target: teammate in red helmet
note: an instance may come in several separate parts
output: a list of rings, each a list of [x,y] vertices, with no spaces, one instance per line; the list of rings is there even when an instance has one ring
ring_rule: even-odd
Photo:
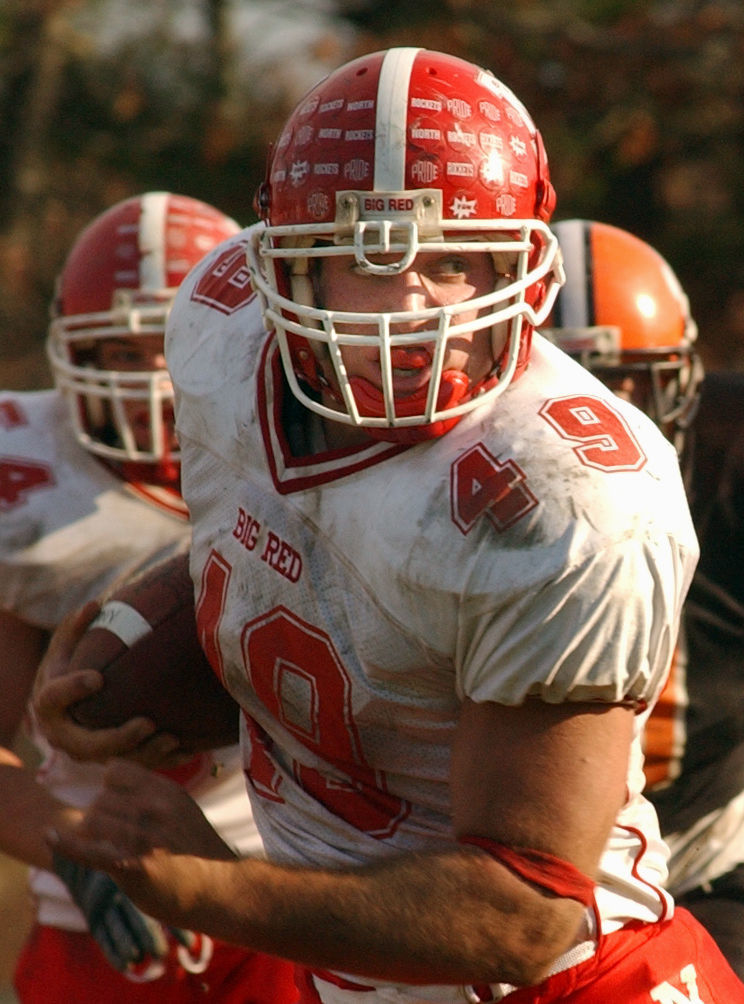
[[[200,934],[172,930],[141,914],[108,877],[50,853],[43,836],[46,825],[76,817],[101,791],[103,765],[79,763],[49,745],[33,730],[41,761],[37,777],[12,752],[48,636],[63,616],[157,559],[189,548],[189,523],[180,490],[180,461],[174,430],[172,387],[163,354],[164,326],[177,288],[192,267],[215,245],[239,232],[238,224],[210,205],[184,195],[155,191],[128,198],[100,214],[77,237],[59,275],[47,346],[57,389],[0,393],[0,638],[3,699],[0,703],[0,850],[28,864],[36,920],[16,966],[15,989],[22,1004],[99,1004],[103,999],[134,1004],[203,1001],[206,987],[220,1002],[289,1003],[294,982],[288,965]],[[216,825],[223,839],[243,853],[263,852],[245,795],[238,748],[234,745],[182,763],[176,775]]]

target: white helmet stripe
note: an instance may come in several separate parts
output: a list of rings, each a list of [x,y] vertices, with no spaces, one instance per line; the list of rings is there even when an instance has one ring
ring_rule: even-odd
[[[166,261],[168,203],[170,197],[167,192],[149,192],[142,196],[139,230],[140,270],[139,282],[141,289],[160,290],[167,288]]]
[[[400,192],[405,188],[405,163],[407,132],[407,116],[409,85],[412,68],[419,48],[404,47],[389,49],[383,60],[378,84],[375,137],[375,164],[374,191]]]
[[[590,229],[584,220],[570,220],[554,224],[553,229],[558,239],[566,266],[566,282],[561,291],[559,298],[560,324],[567,328],[585,328],[595,324],[593,304],[591,300],[593,263],[589,246]]]

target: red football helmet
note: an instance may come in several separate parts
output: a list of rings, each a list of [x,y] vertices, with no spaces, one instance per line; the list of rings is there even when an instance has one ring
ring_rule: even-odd
[[[329,75],[307,94],[287,121],[270,158],[268,174],[257,195],[256,208],[266,227],[256,228],[247,254],[253,282],[260,296],[267,328],[275,330],[292,393],[308,408],[329,419],[364,428],[379,438],[410,442],[442,434],[466,412],[502,392],[528,362],[532,329],[547,317],[563,276],[556,240],[547,225],[555,200],[542,141],[527,111],[507,87],[487,71],[453,56],[415,48],[395,48],[357,58]],[[345,255],[361,274],[391,276],[405,272],[419,252],[492,254],[497,286],[487,295],[445,307],[391,312],[357,312],[326,309],[318,294],[318,268],[325,257]],[[448,339],[479,329],[491,331],[502,321],[508,324],[506,349],[495,351],[492,373],[473,387],[460,371],[442,370]],[[402,399],[394,397],[392,352],[411,345],[425,346],[431,376],[421,391]],[[353,345],[374,345],[379,350],[382,388],[346,374],[341,349]],[[461,314],[476,309],[477,320],[462,322]],[[331,397],[331,405],[317,400],[322,389]],[[323,367],[333,374],[333,386],[324,374]]]
[[[550,326],[541,332],[582,363],[612,389],[625,394],[654,420],[668,438],[681,448],[682,434],[694,415],[703,368],[694,350],[698,329],[691,316],[688,299],[667,261],[645,241],[620,228],[598,222],[574,219],[555,223],[553,229],[561,245],[567,280],[556,301]]]
[[[177,288],[188,272],[212,247],[239,231],[239,225],[210,205],[194,199],[165,192],[150,192],[124,200],[102,213],[84,229],[75,242],[58,277],[46,348],[57,387],[66,397],[76,438],[88,451],[116,465],[126,479],[176,487],[179,473],[178,453],[173,440],[172,385],[162,357],[161,343],[170,306]],[[115,368],[105,363],[115,346],[133,346],[140,337],[159,347],[157,365]]]

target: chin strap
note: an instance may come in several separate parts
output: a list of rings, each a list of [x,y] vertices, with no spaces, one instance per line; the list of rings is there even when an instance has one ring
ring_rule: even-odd
[[[371,438],[403,444],[412,444],[441,436],[455,425],[462,416],[458,415],[431,423],[413,426],[393,427],[370,427],[365,430]],[[384,399],[380,390],[368,381],[357,377],[352,377],[349,382],[351,390],[361,415],[367,417],[385,417]],[[467,376],[459,370],[447,370],[442,373],[437,402],[437,410],[455,406],[465,400],[470,388]],[[395,400],[395,417],[405,417],[421,414],[425,408],[428,389],[428,384],[411,395]]]
[[[180,496],[180,462],[166,458],[159,461],[146,462],[132,461],[107,461],[107,465],[112,469],[124,480],[131,483],[141,483],[149,485],[155,485],[172,491]]]
[[[454,407],[488,390],[498,383],[509,354],[509,340],[515,336],[512,331],[491,372],[473,387],[466,374],[459,370],[446,370],[442,372],[436,407],[438,411]],[[445,417],[434,422],[415,426],[366,428],[370,438],[398,443],[411,444],[439,437],[455,426],[463,415],[457,415],[450,418]],[[360,414],[369,417],[385,417],[384,399],[381,391],[368,381],[357,377],[350,377],[349,384]],[[395,400],[395,415],[402,418],[424,413],[428,392],[428,384],[411,395]],[[526,369],[531,347],[532,327],[522,324],[519,334],[520,344],[516,368],[510,382],[514,382]],[[332,394],[342,403],[340,395]]]

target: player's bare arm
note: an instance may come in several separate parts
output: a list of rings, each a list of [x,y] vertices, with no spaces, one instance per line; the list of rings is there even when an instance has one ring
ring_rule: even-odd
[[[37,664],[47,640],[46,632],[27,623],[8,611],[1,611],[0,616],[0,650],[3,654],[0,669],[3,697],[0,707],[0,788],[3,793],[3,812],[0,816],[0,850],[30,865],[45,868],[50,867],[51,855],[43,834],[45,827],[73,821],[81,816],[76,810],[65,806],[37,783],[34,770],[25,764],[13,749],[35,677]]]
[[[168,922],[206,930],[227,939],[286,956],[316,968],[344,968],[371,978],[393,979],[413,983],[491,981],[534,983],[575,939],[583,914],[580,903],[548,892],[520,878],[482,850],[469,847],[439,855],[403,855],[366,868],[337,871],[285,867],[258,861],[218,862],[175,854],[164,817],[152,822],[145,776],[128,765],[128,772],[110,771],[106,793],[78,831],[60,831],[57,840],[65,853],[110,871],[142,908]],[[632,712],[626,708],[556,707],[536,702],[517,708],[465,703],[454,752],[453,797],[457,835],[476,835],[532,848],[560,857],[591,878],[623,794]],[[173,828],[186,817],[173,799]],[[500,755],[483,757],[488,748]]]
[[[0,649],[2,656],[0,667],[0,677],[2,681],[3,699],[0,705],[0,744],[9,747],[13,745],[32,688],[38,662],[42,655],[47,641],[46,632],[27,623],[10,611],[0,610]]]

